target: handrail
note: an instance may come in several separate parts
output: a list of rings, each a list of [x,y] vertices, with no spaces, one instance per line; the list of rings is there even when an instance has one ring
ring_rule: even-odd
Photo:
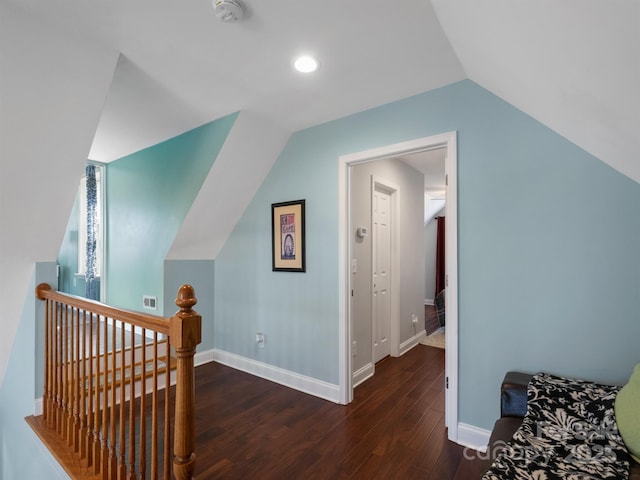
[[[195,467],[195,385],[194,358],[196,347],[201,341],[201,317],[193,308],[197,301],[193,287],[184,284],[179,290],[175,301],[180,311],[168,318],[116,308],[99,302],[55,291],[46,283],[36,287],[36,298],[46,302],[45,335],[45,367],[42,421],[27,419],[31,425],[72,478],[116,479],[157,478],[162,470],[164,479],[169,479],[172,471],[177,480],[192,480]],[[176,371],[173,422],[171,426],[171,368],[174,363]],[[158,448],[164,444],[164,462]],[[163,398],[157,393],[164,388]]]
[[[97,315],[101,315],[108,318],[116,318],[124,321],[137,327],[150,329],[163,334],[169,334],[169,321],[170,319],[154,315],[113,307],[97,301],[52,290],[48,284],[43,283],[36,286],[36,297],[40,300],[50,299],[61,303],[92,312]]]

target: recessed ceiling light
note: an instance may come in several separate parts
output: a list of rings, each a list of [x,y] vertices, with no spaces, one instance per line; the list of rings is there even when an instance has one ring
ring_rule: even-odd
[[[311,56],[307,55],[303,55],[296,58],[294,62],[294,68],[298,71],[304,73],[310,73],[316,71],[318,68],[318,61]]]

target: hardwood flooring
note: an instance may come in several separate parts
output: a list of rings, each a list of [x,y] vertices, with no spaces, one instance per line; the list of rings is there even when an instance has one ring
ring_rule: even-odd
[[[197,445],[196,479],[392,479],[467,480],[479,477],[480,462],[465,460],[463,447],[448,441],[444,421],[444,350],[418,345],[402,357],[385,359],[376,366],[376,375],[355,389],[353,402],[347,406],[335,404],[215,363],[207,364],[196,368],[196,412]]]

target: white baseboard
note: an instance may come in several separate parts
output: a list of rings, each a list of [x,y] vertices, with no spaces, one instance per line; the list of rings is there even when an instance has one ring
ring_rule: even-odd
[[[404,342],[400,344],[399,352],[399,356],[403,355],[417,345],[420,341],[426,334],[425,328]]]
[[[40,397],[35,399],[34,414],[35,417],[39,416],[43,414],[43,399],[44,398]]]
[[[198,366],[209,363],[214,361],[214,349],[209,349],[211,350],[207,350],[200,352],[196,352],[194,359],[194,366]]]
[[[297,390],[309,394],[337,403],[341,403],[341,399],[339,386],[277,367],[252,359],[221,350],[213,349],[214,359],[217,362],[228,366]]]
[[[353,389],[359,385],[374,375],[375,369],[374,364],[371,362],[366,365],[357,371],[353,375]]]
[[[434,306],[435,305],[434,300],[435,299],[425,299],[424,302],[425,306],[426,305]]]
[[[490,438],[491,432],[487,430],[464,423],[458,423],[458,432],[457,443],[463,446],[482,452],[486,452],[487,447]]]

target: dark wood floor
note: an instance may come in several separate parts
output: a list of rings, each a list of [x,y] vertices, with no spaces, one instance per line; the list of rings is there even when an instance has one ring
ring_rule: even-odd
[[[462,447],[448,441],[444,421],[444,350],[419,345],[400,358],[388,358],[377,364],[375,376],[356,388],[353,402],[347,406],[334,404],[215,363],[196,368],[197,422],[197,454],[196,479],[396,479],[467,480],[479,477],[480,462],[464,460]]]

